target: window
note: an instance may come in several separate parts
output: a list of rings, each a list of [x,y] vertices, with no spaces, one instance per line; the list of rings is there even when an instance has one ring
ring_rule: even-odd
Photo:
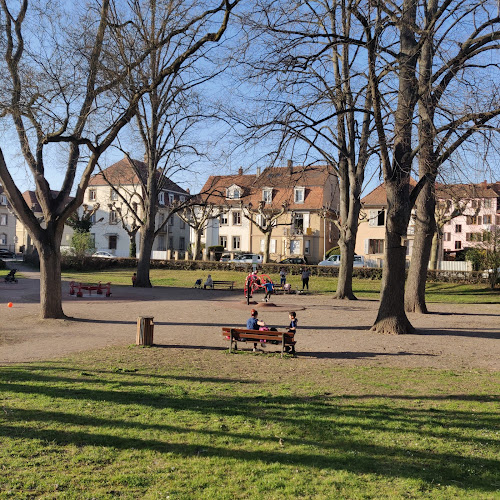
[[[265,203],[268,204],[272,202],[272,189],[264,189],[263,192],[263,198],[262,198]]]
[[[118,199],[118,194],[116,190],[112,189],[111,190],[110,195],[110,199],[113,201],[117,201]]]
[[[180,229],[185,229],[185,221],[181,219],[180,220]]]
[[[381,227],[385,226],[385,209],[377,209],[373,210],[369,210],[369,218],[368,222],[369,226],[376,227]]]
[[[233,212],[233,225],[241,225],[241,214],[238,210],[237,212]]]
[[[109,235],[108,238],[108,249],[112,250],[116,250],[117,246],[117,235]]]
[[[228,225],[228,218],[227,213],[225,213],[220,215],[220,225],[223,226]]]
[[[96,215],[94,212],[89,218],[89,220],[91,224],[95,224],[96,222]]]
[[[294,190],[294,202],[297,203],[303,203],[304,201],[304,195],[305,189],[302,187],[296,187]]]
[[[368,248],[366,253],[369,254],[382,254],[384,251],[384,240],[382,239],[371,239],[369,240],[368,241]]]
[[[0,204],[3,205],[7,205],[7,199],[6,195],[0,195]]]
[[[160,191],[158,194],[158,201],[160,205],[164,205],[165,203],[165,195],[163,191]]]
[[[174,226],[174,215],[171,215],[169,218],[168,225],[170,226]]]
[[[483,224],[491,224],[492,220],[492,216],[490,215],[484,215],[483,218]]]
[[[443,235],[443,240],[446,241],[451,241],[451,233],[449,232],[445,232]]]
[[[304,254],[310,254],[310,240],[305,240],[304,243]]]
[[[238,236],[233,236],[232,241],[232,248],[233,250],[237,250],[240,249],[240,237]]]
[[[293,226],[293,230],[295,234],[303,234],[304,232],[304,218],[303,214],[295,214],[294,217]]]
[[[473,241],[473,234],[471,233],[466,233],[466,241]]]
[[[404,243],[404,245],[406,249],[406,256],[411,256],[412,252],[413,244],[414,240],[405,240]]]
[[[227,249],[227,236],[220,236],[219,239],[219,245],[223,247],[225,249]]]
[[[0,225],[2,226],[6,226],[8,221],[8,217],[7,214],[1,214],[0,217]]]
[[[472,200],[471,201],[471,207],[474,208],[480,208],[481,204],[481,201],[476,199]]]
[[[116,224],[118,221],[118,215],[116,210],[110,210],[109,215],[109,223],[112,224]]]
[[[174,245],[173,244],[173,238],[171,235],[169,238],[169,244],[168,248],[169,250],[173,250]]]
[[[159,235],[158,238],[158,243],[157,247],[158,251],[165,251],[166,249],[166,242],[165,235]]]
[[[490,199],[487,199],[483,200],[483,207],[486,209],[491,209],[492,207],[492,200]]]
[[[4,233],[0,233],[0,244],[5,245],[7,245],[7,235]]]
[[[500,217],[498,214],[496,217],[496,225],[499,226],[500,226]]]
[[[295,255],[300,254],[300,241],[298,240],[291,240],[290,243],[290,253]]]
[[[270,246],[270,253],[276,253],[276,239],[271,239]]]
[[[457,233],[461,233],[462,231],[462,226],[458,224],[455,227],[455,232]]]
[[[467,216],[466,219],[468,225],[474,225],[478,224],[478,217],[476,216]]]
[[[180,237],[179,240],[179,250],[185,250],[185,239],[184,237]]]
[[[461,241],[455,241],[455,245],[454,246],[456,250],[458,250],[462,248]]]
[[[233,194],[232,198],[235,199],[240,199],[241,194],[239,189],[235,189],[233,190]]]
[[[185,196],[181,195],[179,197],[180,202],[184,202],[185,200]]]
[[[97,197],[96,194],[96,190],[94,189],[90,189],[88,193],[88,197],[89,201],[96,201]]]
[[[170,193],[168,195],[169,203],[170,205],[173,204],[174,200],[174,194]]]

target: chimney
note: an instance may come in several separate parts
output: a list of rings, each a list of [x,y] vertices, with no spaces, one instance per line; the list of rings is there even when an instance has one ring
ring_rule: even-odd
[[[287,162],[287,166],[291,174],[293,171],[293,160],[291,159],[290,158]]]
[[[189,195],[190,193],[190,188],[186,188],[185,190]]]
[[[239,167],[238,171],[238,175],[243,175],[243,168],[241,167]]]
[[[258,178],[260,176],[261,172],[261,168],[259,167],[257,167],[256,172],[256,177]]]

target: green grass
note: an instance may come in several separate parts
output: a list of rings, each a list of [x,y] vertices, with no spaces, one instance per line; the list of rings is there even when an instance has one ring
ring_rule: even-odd
[[[0,420],[0,498],[27,498],[104,499],[119,498],[172,499],[394,498],[491,499],[500,497],[499,374],[477,371],[441,371],[425,369],[342,367],[320,362],[313,365],[300,359],[220,352],[131,347],[103,350],[60,361],[0,368],[1,403]]]
[[[428,302],[455,303],[500,303],[500,289],[492,290],[485,284],[465,284],[428,282],[426,287],[427,291],[426,298]],[[153,286],[182,287],[192,287],[197,278],[205,279],[208,271],[151,269],[151,277]],[[131,285],[132,269],[114,269],[100,272],[63,272],[64,279],[88,282],[110,282],[115,285]],[[353,279],[353,286],[355,294],[360,298],[378,299],[380,291],[381,280]],[[310,280],[310,288],[313,293],[334,294],[337,284],[337,278],[312,276]],[[238,271],[211,271],[212,277],[217,280],[232,280],[237,283],[237,287],[243,289],[244,282],[246,274]],[[300,275],[289,275],[288,280],[294,288],[301,288]],[[279,275],[270,275],[274,281],[279,282]]]

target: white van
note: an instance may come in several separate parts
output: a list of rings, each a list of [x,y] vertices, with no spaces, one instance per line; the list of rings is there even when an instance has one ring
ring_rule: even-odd
[[[263,256],[259,254],[246,253],[237,256],[229,262],[232,262],[236,264],[262,264],[263,260]]]
[[[331,256],[327,258],[327,259],[320,262],[319,262],[318,266],[340,266],[341,255],[331,255]],[[364,257],[363,256],[355,255],[354,258],[353,267],[364,267],[365,265]]]

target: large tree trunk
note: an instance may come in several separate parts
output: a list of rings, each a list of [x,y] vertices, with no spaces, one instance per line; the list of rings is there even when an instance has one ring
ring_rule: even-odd
[[[66,317],[62,309],[61,274],[61,256],[60,247],[62,235],[62,231],[51,230],[50,226],[43,230],[41,239],[38,241],[31,235],[35,243],[39,255],[40,265],[40,303],[41,307],[40,314],[42,319],[62,319]]]
[[[129,246],[129,257],[132,258],[136,258],[137,256],[137,249],[136,240],[137,230],[135,230],[128,233],[130,241]]]
[[[408,312],[416,312],[424,314],[428,312],[425,300],[425,289],[427,276],[427,272],[432,244],[433,236],[435,232],[435,219],[434,215],[435,199],[433,187],[431,183],[427,183],[417,197],[416,208],[415,234],[410,267],[406,284],[405,299],[405,310]]]
[[[360,192],[359,185],[354,178],[349,179],[346,168],[344,175],[339,176],[340,198],[340,234],[339,243],[341,258],[335,299],[340,299],[357,300],[352,289],[352,275],[356,240],[358,228],[358,222],[361,205],[360,200]]]
[[[438,266],[439,257],[439,253],[441,244],[440,231],[437,227],[432,239],[429,269],[432,270],[437,270]]]
[[[384,266],[381,290],[381,296],[378,315],[372,330],[379,333],[390,334],[405,334],[414,333],[414,330],[407,317],[404,308],[405,266],[405,260],[406,249],[401,243],[400,228],[394,228],[389,219],[386,229],[384,256]]]

